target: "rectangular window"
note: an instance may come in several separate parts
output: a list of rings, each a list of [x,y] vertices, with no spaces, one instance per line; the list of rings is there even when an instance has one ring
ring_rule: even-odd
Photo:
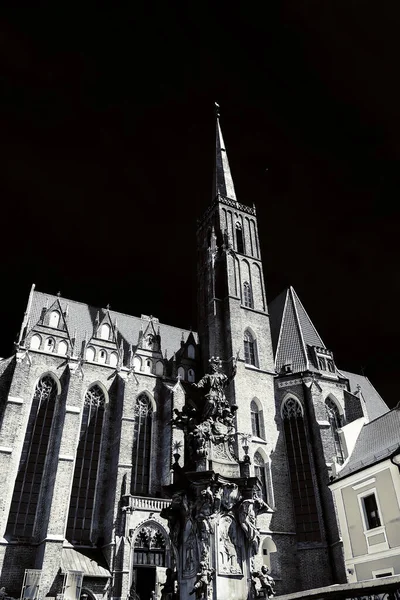
[[[375,494],[373,493],[363,497],[362,500],[366,524],[368,529],[373,529],[381,526],[381,522]]]

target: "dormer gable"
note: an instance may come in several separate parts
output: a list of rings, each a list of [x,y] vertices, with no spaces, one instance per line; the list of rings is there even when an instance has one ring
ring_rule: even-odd
[[[155,317],[151,316],[141,315],[141,328],[139,334],[138,344],[137,348],[141,350],[146,350],[150,352],[161,353],[161,337],[160,333],[159,320]]]
[[[30,318],[28,318],[24,339],[22,340],[30,350],[60,355],[61,356],[69,356],[73,354],[75,340],[70,335],[67,322],[68,318],[68,303],[62,304],[58,296],[50,306],[48,302],[42,307],[39,320],[32,327]]]

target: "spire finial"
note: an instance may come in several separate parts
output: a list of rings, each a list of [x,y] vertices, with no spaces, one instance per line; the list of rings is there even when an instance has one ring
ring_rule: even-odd
[[[216,102],[214,102],[215,111],[215,115],[217,119],[220,117],[220,105]]]

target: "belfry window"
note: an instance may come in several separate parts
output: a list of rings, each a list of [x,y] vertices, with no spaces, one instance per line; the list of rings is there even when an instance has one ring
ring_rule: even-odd
[[[243,285],[243,296],[244,306],[247,307],[252,308],[253,306],[252,295],[250,285],[246,280]]]
[[[71,541],[83,543],[91,541],[91,531],[95,501],[101,446],[101,438],[104,414],[105,400],[104,394],[99,386],[93,385],[86,392],[78,447],[76,457],[67,525],[67,538]]]
[[[338,464],[343,464],[344,458],[340,437],[338,430],[343,426],[342,417],[336,404],[332,399],[328,397],[325,402],[328,418],[333,439],[334,443],[335,450],[335,454]]]
[[[237,250],[238,252],[243,254],[244,252],[244,246],[243,233],[241,224],[237,221],[235,229],[236,229],[236,244]]]
[[[282,414],[290,476],[292,494],[297,537],[298,541],[309,542],[321,541],[321,537],[316,500],[312,476],[310,458],[308,449],[304,419],[301,404],[294,398],[288,398],[282,408]]]
[[[47,456],[57,394],[57,384],[51,376],[45,375],[39,381],[35,390],[26,433],[22,450],[18,473],[16,478],[7,527],[7,533],[15,536],[28,537],[32,536],[44,471],[46,456]]]
[[[131,494],[136,495],[146,495],[149,493],[150,475],[151,440],[152,434],[152,417],[153,413],[151,401],[146,394],[142,394],[137,398],[134,411],[135,413],[134,442],[133,447],[133,459],[131,487]]]
[[[256,361],[255,342],[250,332],[246,331],[244,335],[244,353],[245,363],[251,365],[256,365]]]
[[[264,438],[264,434],[263,419],[262,411],[255,400],[252,400],[250,407],[251,414],[252,436],[260,438]]]

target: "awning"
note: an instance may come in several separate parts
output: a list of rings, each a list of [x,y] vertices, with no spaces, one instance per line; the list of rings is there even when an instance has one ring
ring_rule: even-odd
[[[111,576],[108,566],[100,549],[88,549],[62,548],[61,568],[63,573],[70,571],[81,571],[87,577],[101,577],[106,578]]]

